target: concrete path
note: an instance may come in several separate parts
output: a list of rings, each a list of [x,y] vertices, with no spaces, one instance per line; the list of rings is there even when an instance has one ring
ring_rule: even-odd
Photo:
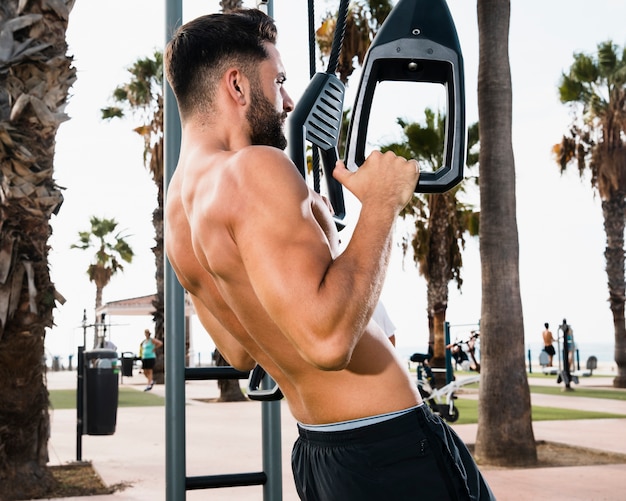
[[[89,501],[165,501],[165,411],[164,407],[119,408],[115,435],[108,436],[82,436],[82,459],[92,463],[107,485],[125,483],[128,488],[111,495],[71,499]],[[188,381],[186,385],[186,431],[187,475],[209,475],[221,473],[252,472],[261,471],[261,405],[257,402],[223,403],[205,403],[196,399],[217,397],[218,391],[216,381]],[[534,469],[481,469],[499,500],[523,501],[528,500],[623,500],[626,464],[619,465]],[[555,396],[532,394],[533,404],[546,406],[600,410],[624,415],[623,419],[557,421],[539,421],[532,424],[537,439],[626,454],[626,402],[559,395]],[[51,465],[76,461],[76,410],[56,410],[51,413],[52,433],[49,448]],[[290,462],[291,447],[297,436],[296,424],[284,402],[282,406],[283,501],[298,501],[291,475]],[[263,501],[262,486],[187,491],[186,500],[242,501]],[[76,388],[76,372],[49,372],[48,389]],[[467,444],[475,441],[477,425],[454,425],[454,429]],[[131,378],[124,378],[123,386],[142,391],[146,381],[139,373]],[[581,378],[581,385],[611,385],[611,378]],[[154,386],[154,394],[165,395],[164,386]]]

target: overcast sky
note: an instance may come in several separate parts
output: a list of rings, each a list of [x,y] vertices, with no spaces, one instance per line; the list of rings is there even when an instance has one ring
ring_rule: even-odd
[[[594,52],[598,43],[610,39],[622,47],[626,42],[626,2],[615,0],[584,1],[550,2],[535,0],[511,1],[510,53],[514,101],[513,130],[517,183],[517,207],[520,248],[520,267],[525,334],[529,347],[538,348],[544,321],[556,328],[565,316],[572,326],[583,357],[586,343],[613,343],[612,317],[608,305],[604,255],[605,239],[600,205],[586,179],[581,181],[574,170],[561,177],[551,154],[552,145],[558,142],[570,123],[569,110],[559,102],[556,90],[561,73],[569,68],[574,52]],[[53,280],[68,302],[55,310],[55,326],[46,337],[48,354],[66,356],[82,343],[81,319],[85,309],[90,323],[94,316],[95,288],[85,273],[93,253],[70,249],[80,231],[89,229],[89,216],[116,218],[136,253],[135,260],[104,289],[104,302],[148,294],[155,292],[152,215],[156,202],[156,189],[142,162],[142,140],[131,130],[138,124],[132,121],[101,122],[99,109],[109,104],[113,88],[129,79],[126,69],[136,60],[163,48],[165,38],[164,1],[151,0],[109,0],[105,2],[76,2],[66,35],[78,75],[66,110],[72,119],[61,126],[57,138],[55,172],[57,183],[65,188],[65,202],[53,220],[50,263]],[[403,264],[398,250],[391,264],[383,295],[384,302],[398,329],[398,347],[427,347],[426,286],[409,259]],[[296,100],[308,83],[306,0],[274,0],[274,11],[279,29],[279,45],[288,74],[287,89]],[[480,317],[480,266],[477,240],[468,239],[464,258],[462,294],[451,283],[448,314],[455,335],[464,336]],[[478,37],[475,0],[450,0],[448,4],[457,26],[465,63],[467,124],[477,121],[476,84],[478,65]],[[149,318],[136,319],[117,317],[111,334],[121,350],[137,350],[144,327],[152,327]],[[184,5],[184,20],[219,10],[219,1],[187,0]],[[372,122],[386,131],[395,131],[395,119],[372,115]],[[357,84],[356,79],[347,86],[346,107],[352,105]],[[318,16],[326,10],[326,3],[335,9],[339,2],[316,1]],[[420,121],[420,115],[405,117]]]

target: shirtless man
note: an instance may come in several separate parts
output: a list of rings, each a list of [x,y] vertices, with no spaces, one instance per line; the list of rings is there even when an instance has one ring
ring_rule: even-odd
[[[553,335],[549,328],[549,323],[544,323],[544,330],[542,334],[544,345],[544,350],[548,354],[549,360],[548,367],[553,367],[553,358],[556,352],[553,345],[554,341]]]
[[[468,452],[452,431],[421,404],[419,393],[382,330],[370,320],[379,297],[391,250],[393,221],[412,195],[418,176],[418,164],[387,153],[373,152],[357,172],[351,172],[339,161],[333,174],[363,205],[348,248],[338,253],[338,236],[326,202],[309,188],[285,153],[284,121],[294,105],[283,85],[287,78],[275,43],[276,31],[272,20],[258,10],[241,10],[234,13],[203,16],[181,27],[167,46],[165,56],[167,78],[177,98],[182,126],[181,155],[167,192],[165,240],[168,257],[183,287],[189,292],[199,318],[224,357],[237,369],[250,371],[258,362],[277,382],[300,426],[292,458],[297,491],[303,500],[406,499],[416,496],[425,499],[473,499],[490,494]],[[329,444],[335,452],[323,458],[315,454],[318,449],[328,450]],[[454,454],[460,455],[465,464],[454,468]]]

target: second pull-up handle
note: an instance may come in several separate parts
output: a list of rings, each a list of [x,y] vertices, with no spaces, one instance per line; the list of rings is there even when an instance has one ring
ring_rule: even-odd
[[[447,93],[446,133],[442,166],[433,172],[421,172],[415,191],[427,193],[448,191],[463,179],[463,169],[465,158],[465,108],[463,62],[456,29],[445,0],[400,0],[383,24],[372,43],[366,57],[351,120],[346,153],[346,166],[353,171],[364,162],[367,132],[373,98],[378,84],[384,81],[415,82],[442,84]],[[406,102],[406,108],[410,109],[413,95],[396,96]]]

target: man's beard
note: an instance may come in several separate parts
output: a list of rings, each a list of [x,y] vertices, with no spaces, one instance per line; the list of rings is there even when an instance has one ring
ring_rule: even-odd
[[[251,131],[251,144],[258,145],[272,146],[284,150],[288,144],[283,130],[285,121],[287,114],[278,112],[274,108],[267,98],[263,95],[261,91],[255,88],[251,92],[251,102],[250,107],[247,113],[247,118]]]

